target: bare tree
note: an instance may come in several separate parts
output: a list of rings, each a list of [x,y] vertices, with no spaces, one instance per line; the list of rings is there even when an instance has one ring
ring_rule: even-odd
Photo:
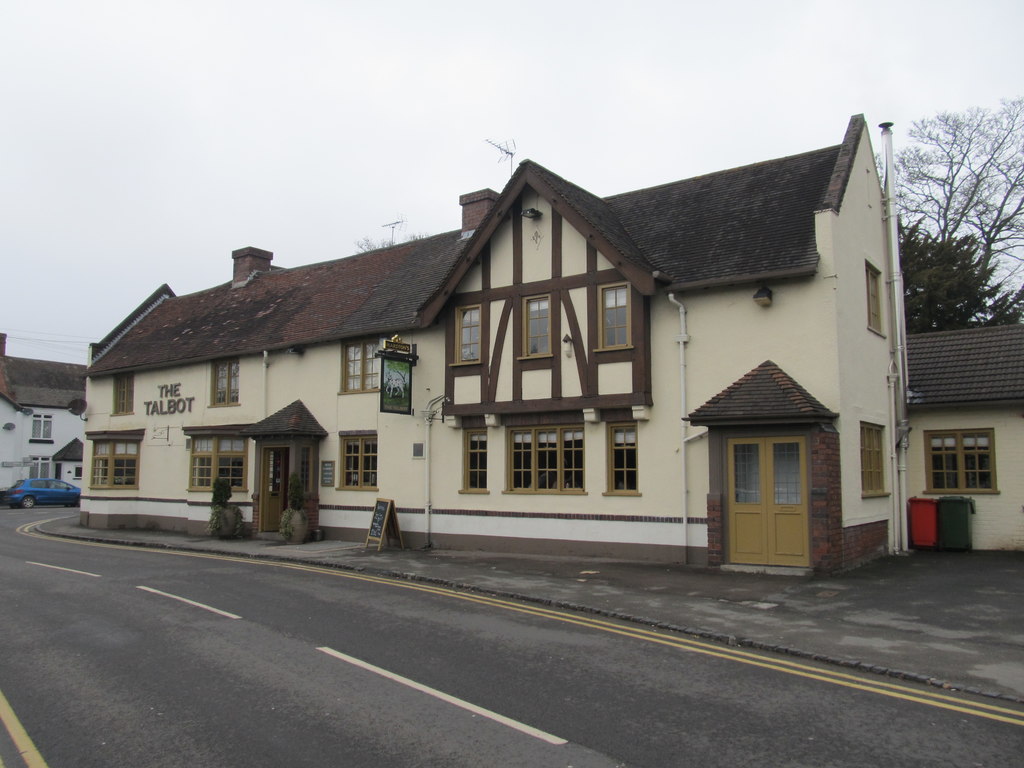
[[[394,242],[389,238],[381,238],[376,240],[368,236],[362,238],[354,242],[356,249],[356,253],[363,253],[375,250],[389,248],[402,242],[410,242],[423,239],[431,236],[426,233],[411,233],[404,241]]]
[[[909,135],[916,143],[897,154],[897,196],[902,218],[907,225],[919,227],[940,242],[971,235],[978,245],[977,264],[983,273],[1000,266],[1004,277],[1016,270],[1024,258],[1024,97],[1003,101],[999,110],[972,108],[962,113],[946,112],[913,123]]]

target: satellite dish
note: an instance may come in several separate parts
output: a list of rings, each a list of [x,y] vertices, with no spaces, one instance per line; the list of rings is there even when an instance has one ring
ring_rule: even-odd
[[[11,422],[8,422],[3,425],[3,430],[8,431],[12,431],[16,428],[15,424]]]
[[[70,401],[67,408],[72,414],[77,416],[83,414],[87,407],[87,402],[83,399],[77,398]]]

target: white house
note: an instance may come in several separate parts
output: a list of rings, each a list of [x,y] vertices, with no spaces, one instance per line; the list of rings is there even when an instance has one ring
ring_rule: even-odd
[[[532,161],[523,162],[501,193],[485,190],[463,195],[460,230],[321,264],[278,269],[267,251],[247,247],[233,253],[232,281],[180,298],[164,284],[92,350],[88,387],[88,491],[82,496],[83,522],[94,527],[151,526],[200,532],[205,526],[213,477],[228,476],[252,533],[276,530],[289,474],[303,480],[313,529],[330,538],[362,539],[376,497],[394,499],[407,539],[440,547],[593,554],[742,567],[847,568],[901,545],[902,503],[894,489],[896,432],[890,373],[896,350],[893,303],[886,290],[887,252],[882,192],[864,119],[855,115],[839,145],[601,199]],[[390,354],[382,373],[381,342],[397,335],[413,355]]]
[[[58,362],[12,357],[6,355],[6,334],[0,333],[0,454],[0,487],[5,488],[22,478],[55,477],[80,486],[82,481],[84,423],[80,417],[85,407],[85,366]]]

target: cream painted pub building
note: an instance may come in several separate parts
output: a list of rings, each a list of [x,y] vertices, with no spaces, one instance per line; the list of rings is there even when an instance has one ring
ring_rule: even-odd
[[[251,533],[276,531],[289,475],[297,472],[305,486],[312,528],[333,539],[363,540],[376,497],[394,499],[407,544],[542,553],[575,553],[715,565],[796,566],[829,573],[903,546],[902,502],[894,487],[895,420],[890,372],[895,349],[882,192],[864,119],[855,116],[839,145],[601,199],[530,160],[522,163],[503,190],[462,195],[462,229],[321,264],[282,269],[272,265],[272,254],[253,247],[235,251],[231,282],[181,297],[163,285],[92,350],[88,386],[86,482],[81,519],[92,527],[155,527],[200,533],[205,529],[213,477],[227,476]],[[415,349],[415,364],[396,374],[377,355],[383,340],[397,336]],[[383,396],[411,394],[411,413],[381,411]]]

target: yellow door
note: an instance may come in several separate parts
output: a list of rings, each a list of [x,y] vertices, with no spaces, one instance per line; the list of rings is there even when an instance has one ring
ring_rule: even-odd
[[[260,510],[260,532],[274,532],[279,529],[281,514],[284,508],[285,498],[285,492],[284,479],[287,475],[288,449],[281,447],[263,448],[261,475]]]
[[[806,479],[806,447],[803,437],[773,437],[767,438],[733,439],[728,441],[728,476],[729,501],[728,524],[728,554],[730,562],[741,564],[809,566],[809,530]]]

